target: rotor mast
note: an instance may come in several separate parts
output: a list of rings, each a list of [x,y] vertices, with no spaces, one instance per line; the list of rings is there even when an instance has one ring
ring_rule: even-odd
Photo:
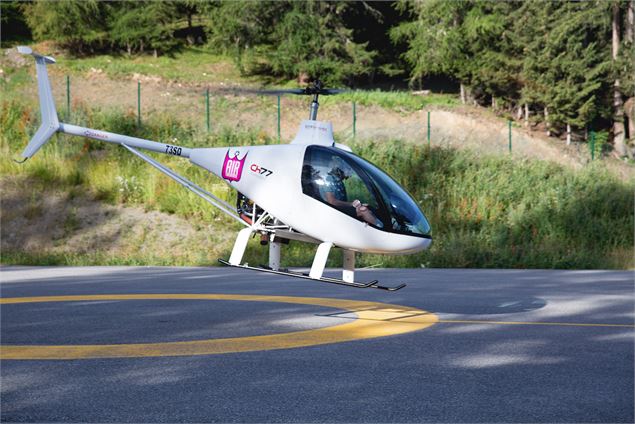
[[[310,108],[310,114],[309,119],[312,120],[317,120],[317,116],[319,105],[318,99],[318,95],[319,94],[315,93],[312,100]]]
[[[314,81],[313,86],[306,89],[308,94],[313,94],[313,99],[311,103],[310,109],[310,113],[309,120],[317,120],[317,115],[319,106],[318,97],[322,89],[322,83],[319,79]]]

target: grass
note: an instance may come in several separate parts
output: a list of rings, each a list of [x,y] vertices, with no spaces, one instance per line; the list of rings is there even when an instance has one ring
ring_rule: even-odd
[[[607,172],[600,161],[576,171],[552,163],[512,159],[508,157],[480,157],[474,153],[444,148],[429,148],[393,140],[379,143],[357,141],[351,146],[356,153],[383,168],[411,193],[431,222],[434,240],[430,250],[416,255],[398,256],[360,255],[358,266],[410,267],[572,268],[595,268],[624,269],[633,267],[634,184],[620,181]],[[32,185],[25,190],[50,190],[52,186],[70,197],[88,196],[106,203],[142,207],[184,217],[194,226],[213,233],[234,233],[238,226],[196,197],[148,167],[122,149],[101,143],[58,135],[41,152],[22,166],[8,160],[0,161],[0,176],[24,176]],[[78,112],[85,125],[152,139],[178,138],[195,147],[275,143],[273,139],[254,131],[232,131],[220,129],[211,135],[195,126],[178,122],[168,115],[155,114],[137,129],[135,117],[120,112],[84,108]],[[156,245],[144,250],[129,249],[123,254],[16,251],[2,252],[2,263],[87,265],[96,264],[209,265],[210,258],[196,251],[198,247],[189,247],[190,251],[174,258],[154,254],[163,247]],[[37,123],[28,106],[17,99],[4,101],[0,110],[0,151],[6,160],[24,148]],[[235,194],[225,184],[182,159],[160,156],[161,161],[232,204]],[[314,247],[293,243],[282,249],[285,266],[309,265]],[[266,263],[267,252],[254,242],[249,245],[245,260],[251,263]],[[65,233],[81,231],[77,216],[70,215],[64,222]],[[29,214],[36,220],[43,212],[40,205],[27,198]],[[229,236],[218,249],[228,255],[233,240]],[[341,255],[337,250],[328,263],[331,267],[341,264]]]
[[[404,112],[415,112],[431,106],[449,108],[457,106],[461,103],[456,96],[448,94],[437,94],[417,95],[409,92],[395,91],[386,92],[377,90],[373,91],[366,91],[358,90],[340,94],[336,96],[328,96],[324,97],[320,100],[321,104],[326,105],[333,103],[348,103],[355,102],[360,105],[367,106],[375,105],[386,109],[403,111]]]
[[[253,80],[241,77],[232,62],[224,56],[213,54],[201,48],[187,47],[170,57],[166,55],[157,57],[146,55],[129,57],[125,54],[117,55],[99,55],[83,58],[75,58],[64,55],[59,57],[58,62],[61,68],[72,74],[84,74],[98,70],[113,78],[120,78],[129,77],[137,74],[157,77],[167,80],[189,83],[217,83],[221,82],[243,84]]]

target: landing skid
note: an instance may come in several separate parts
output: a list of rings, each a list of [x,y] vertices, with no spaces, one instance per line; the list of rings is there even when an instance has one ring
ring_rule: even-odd
[[[311,280],[357,288],[372,288],[390,291],[396,291],[406,287],[406,284],[400,284],[396,286],[387,286],[379,285],[377,280],[374,280],[367,283],[353,282],[349,282],[339,279],[327,277],[311,278],[308,274],[284,270],[274,270],[268,267],[260,266],[262,267],[253,267],[246,264],[242,265],[233,265],[228,261],[221,259],[217,259],[221,264],[229,266],[251,270],[270,273]]]

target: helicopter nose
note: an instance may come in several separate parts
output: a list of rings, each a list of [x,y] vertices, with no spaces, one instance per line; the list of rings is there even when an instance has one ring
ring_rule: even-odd
[[[403,248],[398,251],[401,253],[415,253],[427,249],[431,244],[432,238],[426,238],[410,236],[407,236],[408,239],[413,239],[405,242]]]

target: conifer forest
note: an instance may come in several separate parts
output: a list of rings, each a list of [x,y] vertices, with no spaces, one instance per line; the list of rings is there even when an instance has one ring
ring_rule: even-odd
[[[607,132],[615,156],[633,156],[635,100],[634,46],[634,3],[626,0],[578,1],[484,1],[409,0],[394,2],[342,1],[130,1],[63,0],[57,1],[2,2],[2,44],[28,39],[53,41],[73,55],[86,56],[106,52],[128,55],[170,55],[188,44],[230,55],[242,74],[264,76],[279,80],[318,77],[331,85],[362,87],[395,81],[417,89],[427,89],[435,82],[460,94],[461,102],[477,104],[542,127],[553,135],[571,134],[585,140],[589,131]]]

